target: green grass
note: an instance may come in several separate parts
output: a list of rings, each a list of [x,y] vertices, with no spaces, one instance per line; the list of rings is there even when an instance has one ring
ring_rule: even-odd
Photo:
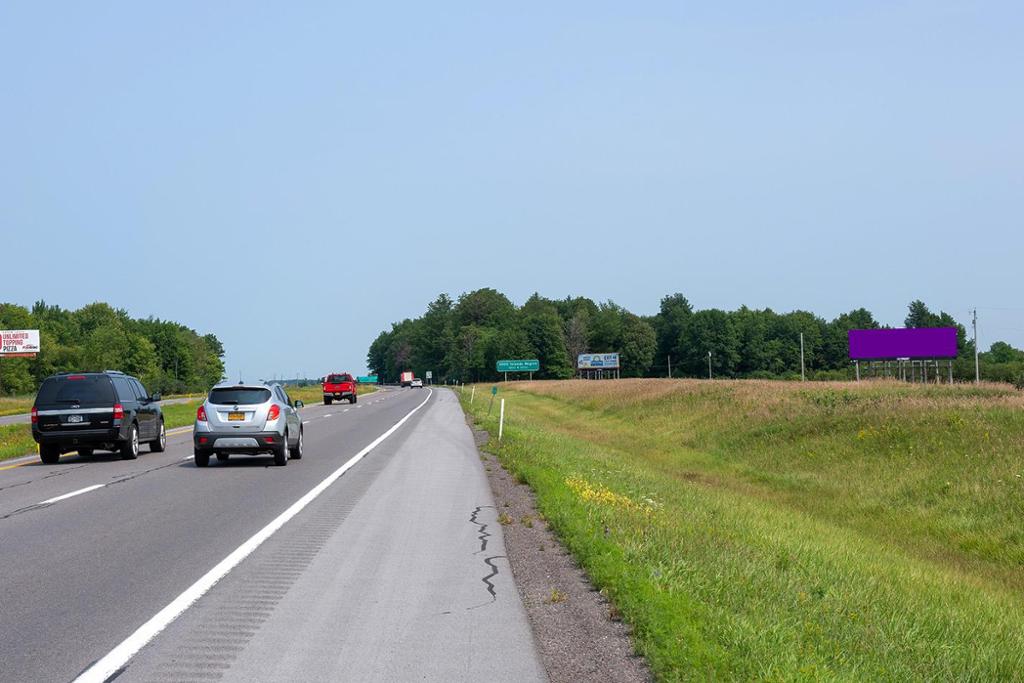
[[[30,427],[22,424],[0,426],[0,461],[36,452],[36,444],[32,437]]]
[[[0,396],[0,416],[24,414],[30,411],[34,401],[34,396]]]
[[[1024,673],[1024,399],[1011,389],[996,387],[920,387],[890,384],[815,384],[633,380],[617,382],[537,382],[505,390],[507,423],[504,442],[487,446],[537,491],[539,509],[594,581],[634,627],[638,647],[660,680],[1020,680]],[[497,405],[487,419],[487,395],[467,406],[468,389],[462,403],[477,421],[496,434]]]

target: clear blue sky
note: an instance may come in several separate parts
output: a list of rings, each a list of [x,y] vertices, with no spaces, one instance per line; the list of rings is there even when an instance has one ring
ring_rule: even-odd
[[[0,115],[0,299],[29,305],[38,298],[70,308],[101,299],[138,315],[175,319],[225,341],[229,371],[250,377],[363,368],[368,343],[392,321],[419,314],[436,294],[493,286],[520,303],[536,289],[547,296],[585,295],[653,314],[662,295],[682,291],[697,307],[807,309],[827,317],[864,305],[886,323],[900,324],[913,297],[966,321],[968,308],[981,306],[983,346],[1000,337],[1024,347],[1021,261],[1024,256],[1024,2],[399,3],[198,2],[46,3],[9,1],[0,6],[0,60],[4,63]]]

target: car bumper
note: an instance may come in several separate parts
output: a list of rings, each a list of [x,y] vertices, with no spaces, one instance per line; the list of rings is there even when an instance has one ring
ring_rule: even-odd
[[[353,396],[357,392],[351,391],[345,391],[341,392],[326,392],[322,395],[326,398],[336,398],[334,399],[347,398]]]
[[[193,433],[194,448],[196,452],[209,453],[215,452],[253,454],[273,452],[281,447],[285,440],[285,436],[275,431],[263,432],[226,432],[204,431]]]
[[[126,438],[121,433],[120,427],[107,429],[87,430],[53,430],[43,431],[33,428],[32,433],[33,438],[39,445],[56,445],[69,447],[108,444],[119,442]]]

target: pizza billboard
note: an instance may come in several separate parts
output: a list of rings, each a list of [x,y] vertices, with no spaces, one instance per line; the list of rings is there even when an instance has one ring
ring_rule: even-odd
[[[40,351],[40,339],[39,330],[0,330],[0,356],[15,357],[32,357]]]

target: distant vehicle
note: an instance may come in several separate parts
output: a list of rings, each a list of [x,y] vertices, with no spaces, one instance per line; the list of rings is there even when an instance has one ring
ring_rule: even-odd
[[[76,451],[83,456],[90,456],[97,450],[118,451],[123,459],[138,458],[141,442],[149,442],[151,452],[164,452],[166,445],[166,434],[159,394],[150,395],[138,379],[117,371],[80,373],[61,373],[47,378],[42,383],[31,411],[32,438],[39,444],[40,460],[46,464],[57,464],[62,453]]]
[[[410,386],[413,388],[422,388],[423,386],[423,380],[419,378],[415,378],[411,381]]]
[[[402,387],[410,387],[414,379],[414,374],[410,371],[405,371],[400,374],[400,383]]]
[[[356,381],[350,374],[346,373],[328,374],[323,383],[323,403],[330,406],[334,400],[340,400],[347,399],[350,404],[357,403]]]
[[[206,468],[213,453],[220,462],[226,462],[232,454],[254,455],[264,453],[271,453],[277,466],[286,466],[289,458],[301,459],[303,452],[303,429],[298,409],[303,407],[303,401],[292,401],[281,385],[266,385],[223,383],[214,387],[197,410],[193,436],[195,465]]]

